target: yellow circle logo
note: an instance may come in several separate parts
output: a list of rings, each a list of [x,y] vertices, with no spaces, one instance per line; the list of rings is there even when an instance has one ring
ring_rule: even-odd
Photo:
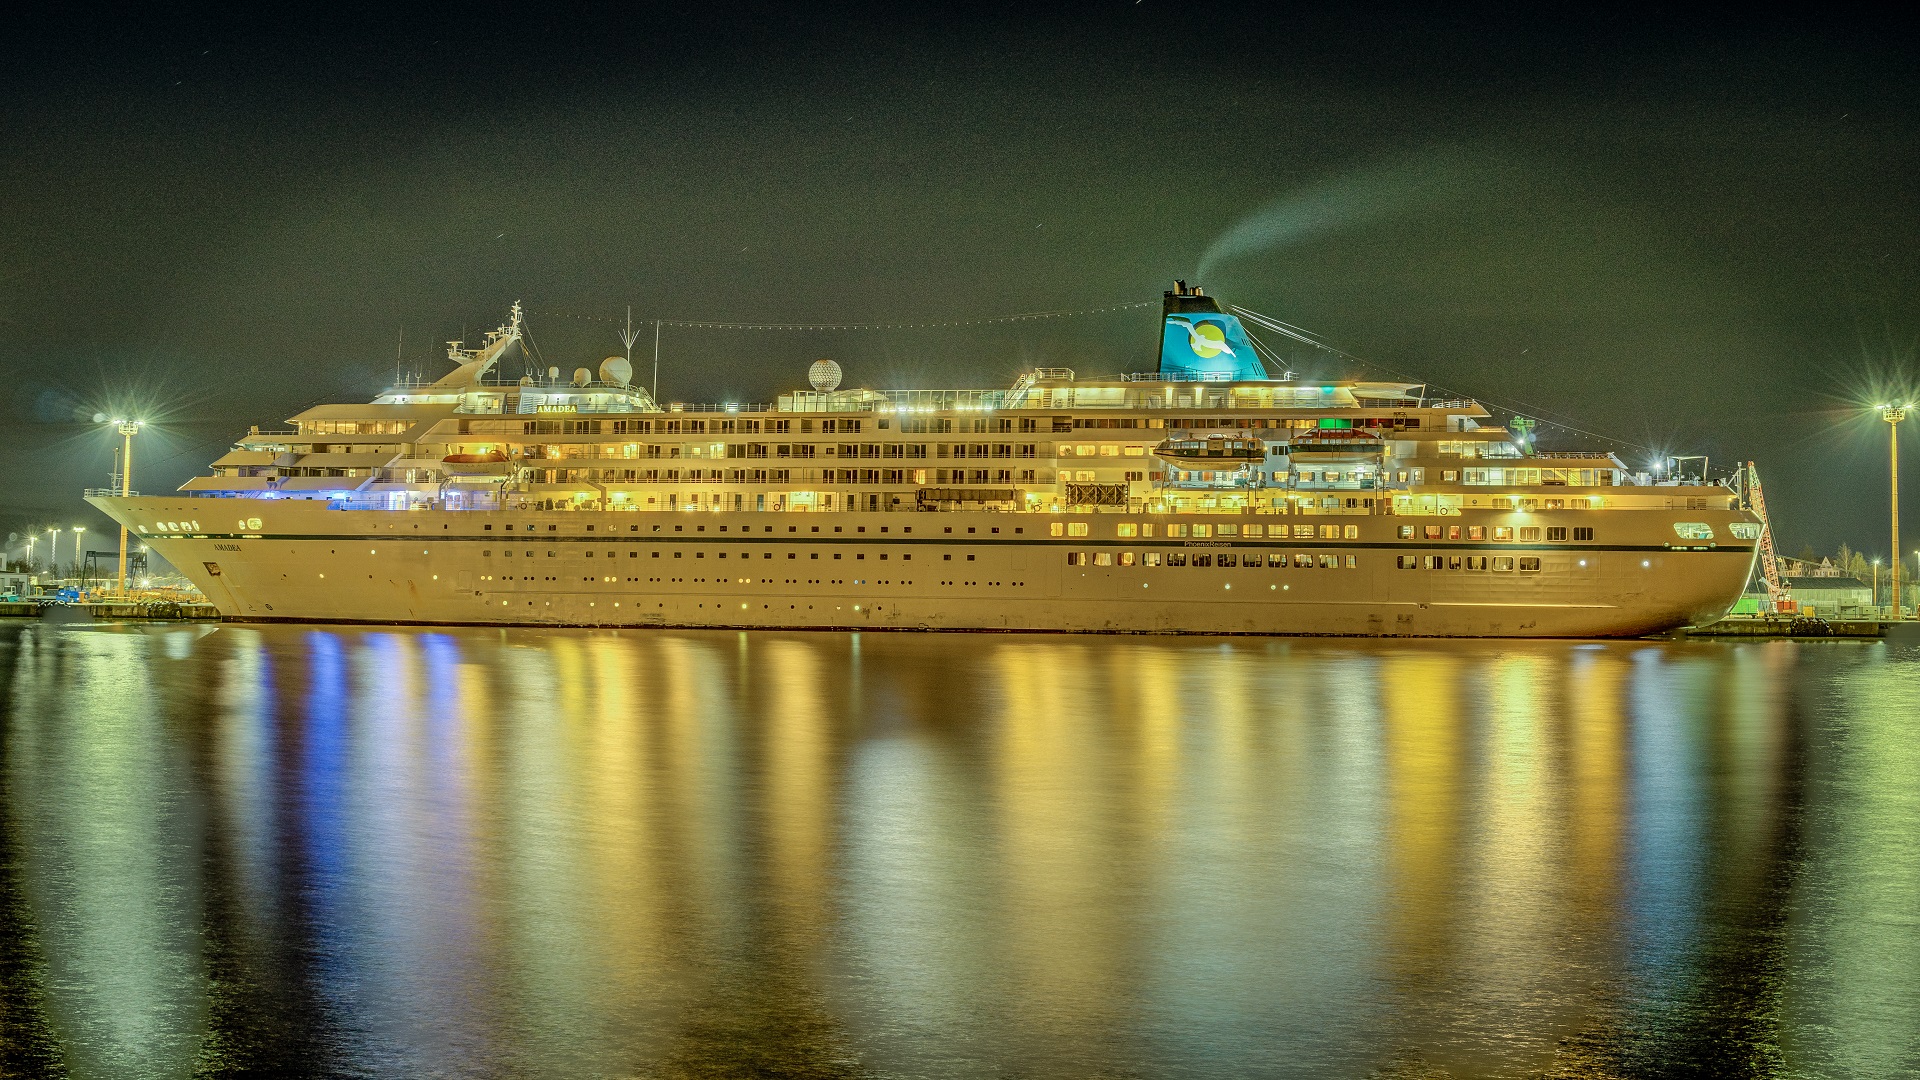
[[[1224,352],[1230,352],[1225,343],[1223,330],[1219,325],[1209,322],[1202,322],[1194,324],[1190,338],[1191,349],[1203,359],[1210,359]]]

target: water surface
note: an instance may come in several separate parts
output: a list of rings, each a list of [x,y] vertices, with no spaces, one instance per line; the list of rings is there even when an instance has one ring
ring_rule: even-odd
[[[927,634],[526,631],[16,624],[0,628],[0,1076],[816,1077],[1373,1077],[1890,1076],[1920,1071],[1920,648],[1880,643],[1402,642]]]

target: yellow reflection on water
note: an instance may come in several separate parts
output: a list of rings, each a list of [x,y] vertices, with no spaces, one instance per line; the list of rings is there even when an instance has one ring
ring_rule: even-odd
[[[1393,654],[1383,659],[1381,673],[1382,737],[1387,816],[1382,837],[1389,874],[1389,951],[1397,978],[1417,981],[1435,977],[1448,962],[1455,948],[1462,815],[1463,721],[1458,700],[1460,668],[1453,656],[1426,652]]]

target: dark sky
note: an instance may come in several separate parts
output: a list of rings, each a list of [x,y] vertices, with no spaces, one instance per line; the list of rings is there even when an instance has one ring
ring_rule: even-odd
[[[83,419],[134,407],[165,422],[139,447],[138,487],[160,491],[195,473],[250,423],[270,425],[319,400],[367,400],[392,376],[401,331],[409,368],[441,374],[445,339],[491,327],[520,298],[545,361],[569,369],[621,350],[612,324],[631,303],[636,320],[937,321],[1154,299],[1174,276],[1314,331],[1376,369],[1299,355],[1303,373],[1367,378],[1395,371],[1609,437],[1636,464],[1658,450],[1761,462],[1783,547],[1886,549],[1885,430],[1853,407],[1914,374],[1920,331],[1920,124],[1913,38],[1898,24],[1821,14],[1753,21],[1596,7],[1536,18],[1371,6],[1369,13],[1145,1],[1052,7],[670,6],[581,12],[558,4],[409,15],[339,6],[308,14],[98,14],[13,22],[0,82],[0,319],[11,354],[2,528],[90,521],[77,495],[109,470],[108,438]],[[801,382],[812,358],[838,358],[851,385],[1000,386],[1036,362],[1106,373],[1149,363],[1158,315],[1148,309],[979,328],[837,333],[665,331],[662,398],[760,401]],[[1585,437],[1543,426],[1543,446],[1590,446]],[[1920,493],[1909,499],[1911,549],[1920,549]],[[1920,449],[1905,461],[1920,491]]]

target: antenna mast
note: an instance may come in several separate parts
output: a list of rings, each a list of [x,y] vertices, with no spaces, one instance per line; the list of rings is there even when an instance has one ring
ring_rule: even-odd
[[[625,329],[619,334],[626,350],[626,358],[631,364],[631,351],[637,335],[632,326],[631,313],[631,305],[627,309],[627,315]]]
[[[658,402],[657,389],[659,369],[659,355],[661,322],[656,318],[655,324],[653,375],[651,395],[656,406]]]

